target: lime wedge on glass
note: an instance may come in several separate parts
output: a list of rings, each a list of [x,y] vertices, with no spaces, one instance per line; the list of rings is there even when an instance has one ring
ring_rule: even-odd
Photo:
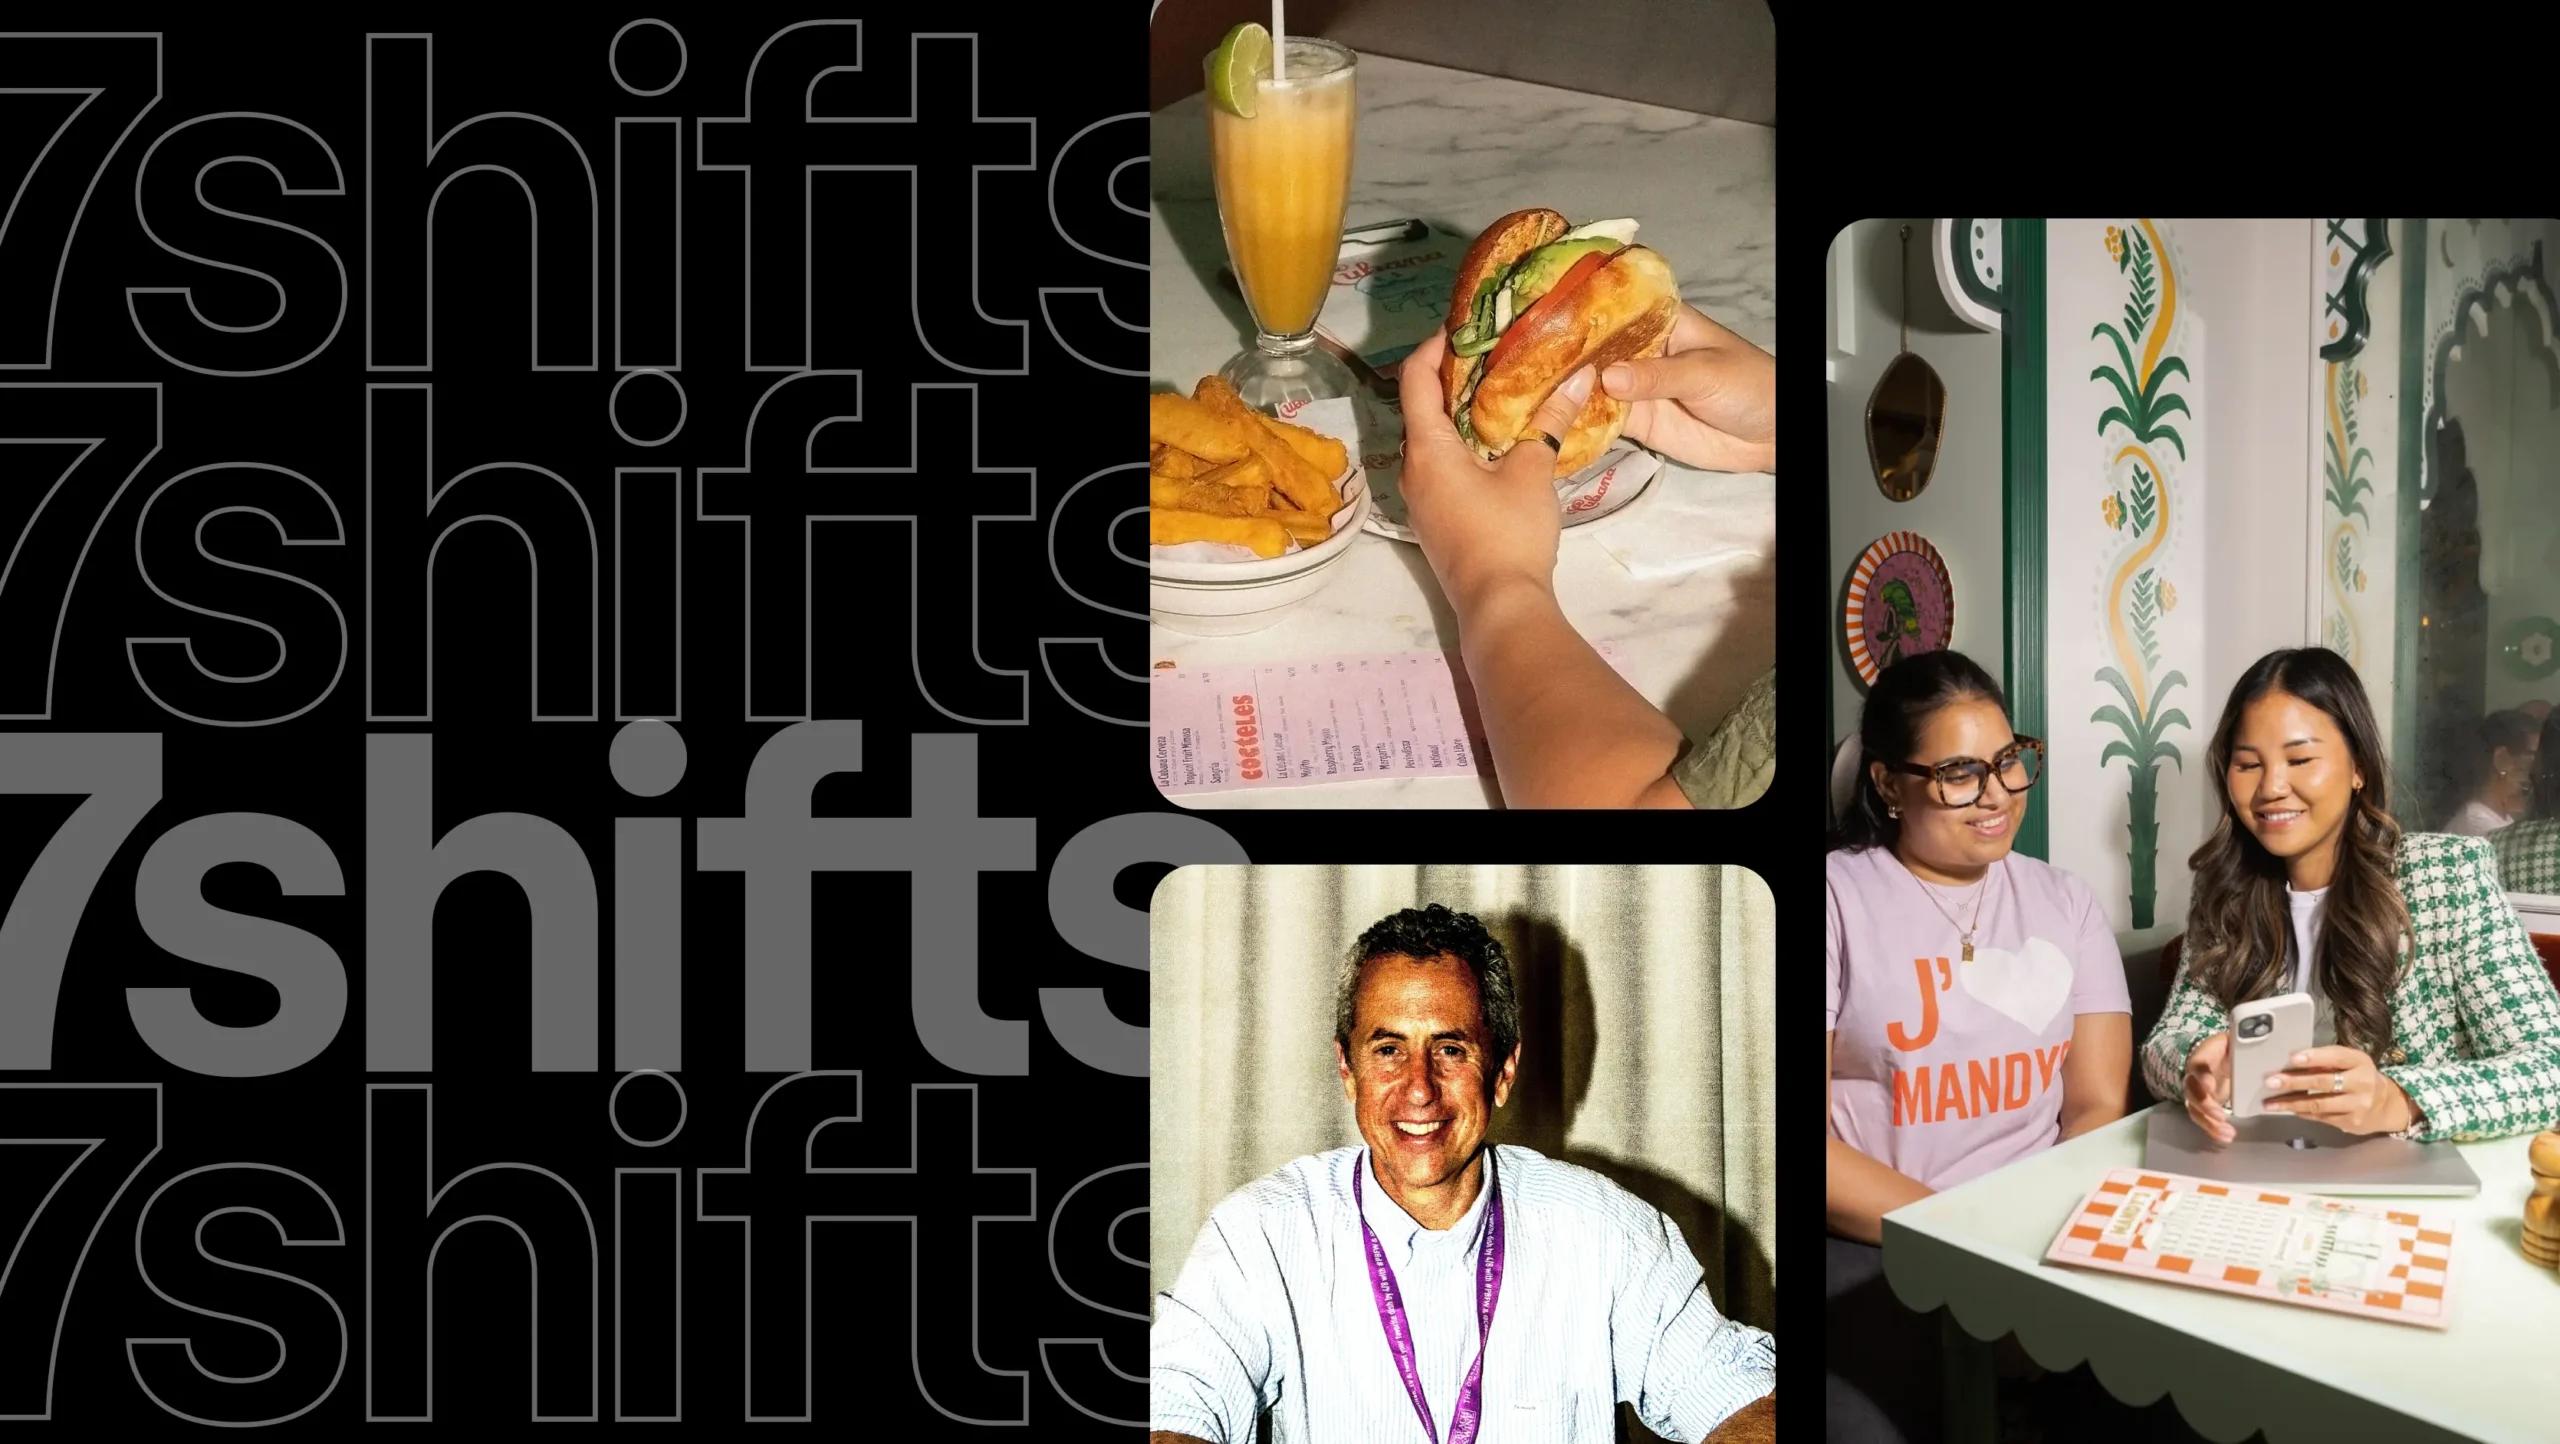
[[[1212,54],[1207,73],[1208,94],[1212,102],[1227,112],[1241,118],[1252,118],[1255,114],[1256,80],[1268,71],[1271,57],[1271,39],[1269,31],[1259,23],[1245,22],[1229,30]]]

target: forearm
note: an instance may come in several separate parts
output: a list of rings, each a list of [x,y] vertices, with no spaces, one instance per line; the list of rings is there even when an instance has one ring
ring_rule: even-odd
[[[2402,1092],[2412,1113],[2412,1136],[2422,1141],[2474,1141],[2534,1132],[2560,1122],[2548,1100],[2560,1096],[2560,1049],[2548,1045],[2479,1059],[2446,1064],[2386,1066],[2377,1070]]]
[[[1233,1248],[1234,1240],[1253,1236],[1251,1219],[1236,1219],[1222,1225],[1214,1212],[1210,1226],[1203,1228],[1172,1292],[1158,1295],[1149,1341],[1148,1429],[1155,1438],[1226,1444],[1253,1438],[1255,1420],[1278,1399],[1285,1383],[1274,1363],[1263,1301],[1279,1297],[1277,1275],[1257,1266],[1271,1255]]]
[[[2084,1133],[2122,1118],[2126,1110],[2123,1090],[2119,1088],[2112,1099],[2065,1104],[2060,1119],[2059,1141],[2067,1141]]]
[[[2458,933],[2465,955],[2455,961],[2456,994],[2469,1045],[2467,1059],[2393,1065],[2379,1070],[2402,1091],[2416,1115],[2413,1136],[2423,1141],[2464,1141],[2532,1133],[2560,1122],[2560,1000],[2519,919],[2507,905],[2486,843],[2464,842],[2453,893],[2467,926]]]
[[[1773,1393],[1752,1402],[1728,1418],[1707,1435],[1702,1444],[1775,1444],[1774,1397]]]
[[[2141,1059],[2144,1082],[2155,1099],[2180,1100],[2185,1094],[2184,1074],[2188,1061],[2199,1044],[2228,1025],[2227,1014],[2218,1000],[2191,982],[2182,965],[2157,1023],[2143,1045]]]
[[[1621,677],[1573,628],[1549,588],[1520,578],[1454,600],[1458,608],[1461,650],[1484,724],[1506,804],[1517,807],[1620,807],[1682,800],[1667,777],[1683,741],[1677,727]]]
[[[1827,1222],[1830,1233],[1869,1245],[1881,1243],[1881,1215],[1933,1194],[1933,1190],[1835,1137],[1827,1139],[1826,1195]]]
[[[2093,1011],[2075,1017],[2072,1042],[2063,1064],[2063,1091],[2059,1112],[2059,1138],[2066,1141],[2126,1115],[2131,1045],[2129,1014]]]
[[[2209,1027],[2183,1027],[2173,1029],[2163,1024],[2145,1042],[2142,1057],[2144,1082],[2156,1099],[2175,1100],[2184,1097],[2184,1072],[2187,1060],[2198,1044],[2216,1030]]]

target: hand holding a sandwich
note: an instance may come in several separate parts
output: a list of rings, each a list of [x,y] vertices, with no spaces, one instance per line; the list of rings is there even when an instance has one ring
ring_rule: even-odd
[[[1562,523],[1553,476],[1553,453],[1537,442],[1516,447],[1498,462],[1483,462],[1450,421],[1442,404],[1438,375],[1446,337],[1436,332],[1403,362],[1399,377],[1406,428],[1401,486],[1416,536],[1446,595],[1463,616],[1481,593],[1500,585],[1524,583],[1551,590]],[[1595,373],[1587,366],[1564,380],[1530,419],[1530,426],[1562,437],[1594,388]]]
[[[1400,376],[1407,435],[1401,485],[1412,527],[1456,617],[1461,655],[1474,686],[1504,802],[1512,807],[1684,807],[1688,802],[1669,772],[1683,742],[1677,727],[1610,667],[1565,618],[1552,582],[1561,527],[1550,449],[1534,440],[1512,449],[1499,463],[1483,462],[1447,416],[1438,374],[1446,339],[1436,333],[1407,359]],[[1595,389],[1595,372],[1587,365],[1569,377],[1527,419],[1537,429],[1562,438]]]
[[[1553,588],[1562,519],[1556,481],[1594,463],[1621,433],[1688,465],[1720,470],[1774,469],[1774,365],[1769,356],[1679,300],[1675,279],[1658,254],[1635,243],[1632,219],[1573,226],[1551,209],[1504,215],[1477,238],[1460,267],[1447,325],[1409,355],[1399,376],[1406,437],[1401,486],[1411,525],[1453,611],[1505,803],[1524,807],[1686,806],[1689,800],[1673,770],[1684,744],[1678,727],[1612,668],[1567,620]]]
[[[1774,473],[1774,357],[1683,302],[1677,310],[1664,356],[1613,363],[1601,377],[1605,394],[1631,403],[1623,433],[1666,457],[1703,470]]]
[[[1676,279],[1661,254],[1635,241],[1640,224],[1630,217],[1574,225],[1555,210],[1530,207],[1498,218],[1473,241],[1458,266],[1443,343],[1434,352],[1441,410],[1478,459],[1495,462],[1541,428],[1553,441],[1549,456],[1555,478],[1571,476],[1594,464],[1621,433],[1678,462],[1713,471],[1774,471],[1774,358],[1680,300]],[[1558,426],[1534,427],[1529,417],[1569,376],[1587,367],[1600,373],[1600,387]]]
[[[1660,254],[1635,242],[1639,224],[1630,217],[1575,225],[1551,208],[1527,208],[1501,216],[1473,240],[1457,268],[1446,325],[1406,359],[1400,376],[1407,437],[1402,486],[1419,540],[1445,591],[1463,613],[1490,581],[1530,578],[1545,588],[1554,568],[1560,528],[1554,482],[1592,466],[1622,433],[1680,462],[1712,470],[1765,470],[1774,468],[1774,363],[1770,356],[1680,300],[1676,279]]]

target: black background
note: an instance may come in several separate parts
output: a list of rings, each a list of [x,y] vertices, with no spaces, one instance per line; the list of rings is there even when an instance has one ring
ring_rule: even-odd
[[[624,443],[610,427],[613,116],[685,116],[739,115],[747,63],[769,34],[810,13],[728,5],[654,10],[686,39],[684,78],[660,98],[624,95],[604,59],[624,15],[549,8],[359,13],[328,21],[84,12],[62,29],[166,31],[162,94],[98,180],[63,274],[52,369],[0,379],[161,384],[164,444],[109,511],[67,611],[52,718],[9,731],[146,730],[165,735],[165,794],[101,879],[71,951],[51,1072],[5,1080],[165,1084],[163,1146],[97,1229],[62,1326],[52,1420],[82,1430],[170,1427],[127,1368],[125,1338],[192,1336],[205,1368],[251,1376],[278,1360],[270,1337],[157,1299],[135,1271],[135,1217],[160,1183],[199,1165],[252,1161],[305,1174],[334,1201],[347,1246],[285,1248],[256,1216],[217,1216],[204,1233],[214,1254],[310,1280],[347,1316],[350,1357],[333,1390],[287,1429],[336,1429],[364,1418],[366,1084],[433,1083],[437,1183],[484,1162],[548,1168],[582,1194],[603,1251],[598,1399],[613,1417],[613,1168],[682,1167],[688,1212],[697,1168],[739,1166],[748,1111],[778,1077],[740,1071],[740,876],[689,872],[685,884],[685,1128],[663,1148],[629,1146],[610,1127],[613,817],[739,815],[746,764],[781,724],[742,720],[739,528],[697,520],[685,526],[684,781],[663,798],[632,798],[613,784],[612,467],[742,465],[747,412],[779,377],[741,369],[740,176],[686,172],[684,431],[654,451]],[[1079,603],[1049,574],[1049,521],[1075,481],[1134,457],[1136,377],[1106,375],[1069,357],[1040,321],[1039,287],[1101,287],[1120,316],[1144,316],[1144,273],[1079,254],[1049,224],[1049,181],[1061,148],[1091,122],[1144,108],[1140,21],[1134,5],[1042,34],[990,24],[979,48],[979,111],[1037,118],[1037,140],[968,135],[969,76],[927,54],[926,126],[869,142],[884,159],[918,161],[983,145],[1038,168],[983,176],[977,296],[987,315],[1028,322],[1029,375],[964,377],[928,356],[909,314],[910,267],[929,320],[969,313],[968,216],[936,211],[912,260],[903,175],[823,175],[816,188],[812,364],[862,371],[863,422],[829,430],[816,464],[903,466],[909,382],[977,381],[978,429],[928,408],[916,475],[814,479],[834,511],[924,512],[925,604],[911,607],[906,528],[886,521],[822,526],[813,545],[813,716],[863,721],[865,767],[817,786],[819,814],[905,817],[911,734],[976,731],[985,813],[1037,818],[1040,869],[981,878],[980,1005],[990,1017],[1032,1020],[1029,1076],[973,1080],[927,1055],[906,1009],[909,951],[949,967],[938,919],[912,937],[905,874],[821,874],[813,880],[814,1067],[861,1072],[862,1121],[824,1132],[815,1165],[920,1170],[857,1181],[835,1211],[924,1216],[923,1328],[910,1349],[910,1225],[848,1222],[814,1227],[811,1406],[818,1422],[962,1429],[920,1397],[918,1367],[955,1411],[1015,1419],[1018,1385],[976,1370],[1028,1371],[1027,1422],[1051,1438],[1105,1430],[1051,1385],[1039,1341],[1103,1338],[1120,1369],[1143,1374],[1144,1324],[1078,1303],[1052,1275],[1050,1233],[1062,1199],[1086,1176],[1144,1161],[1144,1080],[1103,1074],[1066,1053],[1040,1021],[1039,987],[1101,988],[1119,1018],[1143,1021],[1145,973],[1081,955],[1048,926],[1047,865],[1090,822],[1164,807],[1139,763],[1138,731],[1071,707],[1049,683],[1040,638],[1104,637],[1119,670],[1143,673],[1144,625]],[[434,1072],[368,1075],[363,1054],[365,386],[431,381],[437,478],[496,460],[547,466],[585,497],[602,545],[599,721],[529,721],[525,548],[497,526],[462,527],[437,561],[435,720],[371,726],[433,737],[437,831],[488,811],[527,811],[568,829],[597,873],[601,930],[598,1072],[534,1073],[528,1059],[526,901],[512,881],[483,873],[453,882],[437,908]],[[434,370],[367,373],[362,310],[365,31],[432,33],[436,129],[485,111],[528,111],[558,122],[586,148],[600,191],[598,368],[529,373],[525,201],[502,176],[458,180],[439,209]],[[255,518],[216,518],[205,537],[218,553],[310,578],[337,599],[355,633],[338,687],[302,717],[259,728],[202,727],[161,712],[134,683],[124,637],[193,634],[209,667],[253,673],[275,659],[270,639],[163,603],[136,572],[132,518],[159,483],[191,467],[238,459],[294,468],[336,501],[350,545],[287,549]],[[281,376],[195,375],[154,356],[125,315],[126,286],[192,286],[212,319],[246,326],[273,308],[264,285],[172,256],[141,234],[131,182],[150,140],[189,115],[271,111],[308,125],[337,153],[348,194],[284,197],[252,166],[216,170],[207,198],[324,236],[348,266],[347,322],[324,353]],[[273,1014],[273,988],[162,953],[134,921],[133,875],[149,842],[183,819],[236,808],[290,817],[328,841],[348,882],[345,897],[282,897],[265,871],[231,863],[206,880],[213,903],[291,923],[327,941],[350,971],[348,1017],[320,1058],[266,1079],[200,1078],[157,1059],[126,1018],[124,988],[184,985],[212,1020],[249,1025]],[[436,1423],[522,1421],[531,1411],[525,1246],[501,1226],[456,1230],[435,1269]],[[741,1420],[740,1224],[695,1222],[684,1228],[684,1420],[699,1426]],[[190,1264],[194,1215],[265,1196],[238,1184],[153,1214],[152,1276],[188,1301],[286,1327],[300,1367],[334,1352],[324,1307],[285,1285]],[[1126,1258],[1144,1258],[1144,1171],[1099,1178],[1057,1230],[1057,1265],[1081,1292],[1144,1316],[1144,1276]],[[972,28],[974,19],[907,9],[867,19],[864,73],[825,81],[819,111],[900,117],[910,110],[909,27]],[[1059,176],[1058,212],[1086,244],[1143,263],[1143,221],[1109,205],[1097,179],[1145,147],[1132,124]],[[920,696],[908,643],[953,711],[1011,713],[1013,684],[970,671],[968,515],[1019,511],[1035,490],[1041,520],[983,523],[976,656],[1030,674],[1024,725],[966,727]],[[1139,613],[1141,568],[1110,560],[1106,492],[1088,491],[1056,541],[1080,592]],[[163,176],[153,219],[173,245],[282,273],[293,243],[214,226]],[[75,1150],[56,1145],[0,1148],[0,1234],[13,1240]],[[0,798],[0,871],[12,889],[75,799]],[[72,105],[65,96],[0,96],[0,154],[19,169]],[[0,508],[13,535],[69,449],[0,448]],[[1085,1408],[1137,1419],[1145,1389],[1070,1351],[1057,1365]],[[1140,717],[1141,688],[1071,649],[1052,658],[1085,705]],[[924,1094],[922,1140],[909,1129],[912,1084],[976,1084],[979,1167],[1037,1169],[1036,1181],[970,1174],[967,1092]],[[240,1418],[290,1412],[316,1393],[277,1382],[218,1390]],[[273,598],[207,569],[187,594],[255,614]],[[658,1081],[627,1089],[630,1126],[644,1138],[674,1121]],[[10,1300],[9,1350],[45,1347],[53,1306]],[[43,1132],[50,1101],[0,1092],[0,1137]],[[384,1350],[422,1348],[423,1319],[378,1322]],[[550,1184],[511,1181],[497,1211],[541,1209]],[[1162,867],[1130,869],[1117,892],[1140,908]],[[182,557],[183,526],[151,551],[155,577]],[[1144,165],[1120,175],[1119,198],[1144,210]],[[972,447],[983,466],[1033,468],[1037,479],[971,476]],[[972,1282],[970,1213],[1036,1215],[980,1227]],[[1143,369],[1143,337],[1119,336],[1120,363]],[[544,1321],[550,1357],[584,1342]]]
[[[135,1215],[151,1190],[202,1164],[265,1163],[307,1174],[335,1202],[347,1247],[282,1249],[259,1219],[227,1214],[206,1227],[215,1253],[307,1278],[346,1315],[351,1357],[327,1396],[287,1430],[335,1430],[362,1418],[366,1084],[432,1082],[439,1181],[482,1162],[546,1167],[580,1190],[606,1257],[598,1411],[613,1415],[611,1170],[739,1163],[747,1111],[775,1080],[738,1068],[740,883],[734,874],[687,873],[685,1123],[653,1150],[618,1140],[607,1119],[613,1073],[536,1074],[527,1065],[525,904],[504,879],[467,876],[436,912],[436,1067],[431,1075],[367,1075],[363,1056],[362,554],[349,547],[290,550],[239,517],[214,523],[209,544],[322,585],[356,628],[346,675],[325,702],[293,721],[260,728],[206,728],[155,708],[134,686],[124,638],[190,634],[213,666],[255,671],[273,649],[151,596],[129,540],[141,500],[164,479],[206,463],[262,460],[302,472],[360,529],[366,381],[433,381],[437,470],[532,461],[569,478],[608,529],[612,467],[741,465],[746,414],[776,378],[742,371],[737,176],[688,170],[684,433],[653,451],[622,443],[604,414],[613,379],[609,313],[597,370],[528,374],[523,201],[497,177],[472,177],[440,218],[436,369],[426,376],[365,371],[362,254],[364,32],[435,35],[439,128],[488,110],[529,111],[578,139],[609,187],[613,116],[738,115],[747,59],[792,21],[884,8],[659,7],[689,46],[673,92],[652,100],[613,85],[604,50],[630,13],[564,20],[549,7],[372,11],[322,22],[138,8],[12,16],[17,30],[166,30],[161,99],[107,166],[90,201],[62,285],[52,369],[0,381],[158,382],[165,403],[161,449],[108,514],[72,595],[52,717],[0,731],[138,730],[164,733],[165,795],[100,880],[72,951],[49,1073],[0,1080],[165,1085],[163,1146],[97,1229],[62,1324],[51,1417],[61,1427],[167,1429],[172,1419],[142,1395],[125,1361],[127,1337],[191,1336],[211,1369],[252,1375],[276,1361],[255,1330],[179,1310],[144,1287],[134,1267]],[[827,437],[818,464],[897,465],[908,455],[900,401],[908,383],[976,380],[980,464],[1035,468],[1036,522],[987,522],[975,656],[1029,676],[1026,725],[966,727],[927,704],[909,660],[982,700],[995,679],[968,677],[966,551],[947,519],[1018,509],[1002,478],[973,480],[947,429],[905,487],[942,521],[920,551],[927,603],[913,615],[904,530],[883,522],[823,527],[816,547],[812,714],[866,725],[865,769],[819,785],[818,811],[872,817],[906,812],[915,732],[976,731],[986,812],[1037,817],[1040,871],[981,877],[978,997],[991,1018],[1031,1019],[1028,1077],[972,1079],[931,1058],[916,1040],[906,970],[949,940],[906,923],[909,882],[897,873],[814,878],[815,1067],[861,1071],[865,1120],[825,1134],[818,1166],[901,1167],[915,1154],[924,1179],[870,1178],[864,1207],[922,1216],[928,1242],[920,1341],[908,1327],[910,1231],[904,1222],[816,1227],[811,1402],[816,1421],[929,1437],[965,1431],[920,1396],[917,1357],[947,1403],[1007,1418],[1017,1399],[988,1369],[1027,1372],[1028,1423],[1041,1438],[1131,1437],[1145,1384],[1113,1378],[1088,1356],[1053,1350],[1073,1404],[1044,1369],[1040,1340],[1104,1340],[1111,1363],[1143,1375],[1145,1086],[1071,1056],[1041,1024],[1037,989],[1101,988],[1115,1016],[1146,1013],[1144,972],[1083,955],[1047,917],[1047,866],[1096,820],[1171,810],[1146,781],[1138,732],[1062,700],[1040,653],[1041,637],[1102,637],[1112,664],[1140,674],[1144,624],[1094,609],[1049,575],[1050,523],[1076,481],[1136,457],[1139,376],[1113,376],[1076,361],[1040,323],[1040,287],[1099,287],[1124,317],[1145,312],[1145,274],[1080,253],[1050,226],[1050,181],[1061,147],[1088,125],[1144,115],[1144,38],[1134,3],[1035,29],[993,7],[908,8],[869,18],[866,74],[828,82],[846,114],[907,111],[906,30],[980,28],[980,112],[1038,117],[1035,170],[988,174],[976,243],[978,306],[1028,323],[1029,375],[961,377],[925,354],[906,301],[910,270],[932,316],[966,314],[971,247],[964,222],[939,220],[910,258],[902,176],[827,177],[818,187],[814,365],[863,370],[869,421]],[[2321,74],[2222,54],[2161,16],[2078,48],[1995,7],[1932,28],[1826,24],[1788,65],[1782,392],[1792,471],[1823,476],[1820,269],[1831,236],[1862,214],[2094,213],[2138,196],[2189,214],[2542,208],[2495,142],[2498,86],[2385,74],[2372,37],[2340,39]],[[609,616],[597,721],[527,722],[526,565],[512,537],[468,526],[444,549],[435,738],[437,829],[492,810],[524,811],[566,828],[600,883],[600,1046],[610,1062],[612,818],[735,816],[753,750],[781,724],[744,721],[736,643],[743,620],[736,527],[686,526],[685,779],[670,795],[639,800],[605,769],[614,728]],[[1594,815],[1238,812],[1214,822],[1258,862],[1743,862],[1768,879],[1789,925],[1779,947],[1789,1009],[1809,1016],[1817,788],[1816,721],[1834,661],[1822,485],[1782,491],[1785,756],[1771,796],[1733,814]],[[232,167],[208,194],[328,238],[353,284],[348,322],[327,350],[291,373],[217,378],[176,368],[142,345],[126,315],[124,287],[200,287],[216,319],[248,324],[269,304],[240,278],[168,254],[142,235],[131,204],[134,168],[151,139],[180,119],[216,111],[272,111],[308,125],[335,150],[349,193],[299,198]],[[279,898],[272,878],[235,864],[206,884],[210,899],[325,939],[351,972],[348,1016],[328,1052],[273,1078],[198,1077],[160,1061],[135,1036],[121,992],[186,985],[211,1019],[252,1024],[270,1014],[273,991],[163,953],[141,934],[130,900],[149,841],[180,821],[229,808],[293,818],[328,841],[348,881],[346,897]],[[440,1425],[508,1423],[530,1412],[524,1250],[493,1226],[459,1230],[436,1274]],[[735,1428],[740,1394],[739,1225],[684,1228],[684,1416],[688,1424]],[[1132,520],[1111,533],[1108,476],[1072,505],[1054,548],[1080,593],[1140,610]],[[1020,1211],[1018,1180],[971,1176],[964,1126],[908,1129],[910,1084],[977,1084],[978,1166],[1037,1169],[1033,1222],[978,1226],[979,1276],[967,1275],[971,1214]],[[189,1299],[249,1316],[285,1318],[262,1279],[183,1272],[189,1216],[154,1217],[153,1275]],[[1814,1243],[1811,1048],[1786,1048],[1784,1073],[1803,1100],[1787,1139],[1789,1256]],[[1142,218],[1108,203],[1084,166],[1055,195],[1084,244],[1140,262]],[[74,1151],[0,1145],[0,1236],[14,1237]],[[70,808],[68,797],[0,798],[0,878],[19,879]],[[71,102],[0,94],[0,172],[15,176]],[[62,450],[0,446],[0,527],[14,535]],[[1085,707],[1138,714],[1139,689],[1072,649],[1054,654]],[[1788,1393],[1810,1399],[1813,1299],[1801,1283],[1787,1294]],[[51,1306],[0,1299],[0,1360],[50,1338]],[[280,267],[283,249],[163,230],[180,245]],[[1113,890],[1142,908],[1155,882],[1182,856],[1132,864]],[[2288,105],[2239,127],[2204,107],[2281,92]],[[634,1129],[665,1127],[646,1079],[628,1091]],[[0,1091],[0,1138],[43,1105]],[[1143,212],[1145,167],[1119,176],[1118,199]],[[609,307],[611,208],[600,240],[599,303]],[[419,1348],[419,1320],[384,1329],[383,1347]],[[238,1409],[259,1411],[261,1386],[240,1386]]]

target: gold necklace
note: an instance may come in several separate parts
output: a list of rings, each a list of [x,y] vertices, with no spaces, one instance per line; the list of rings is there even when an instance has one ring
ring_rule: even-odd
[[[1959,925],[1953,915],[1938,899],[1934,890],[1914,873],[1911,875],[1915,884],[1921,887],[1924,895],[1948,923],[1959,931],[1961,940],[1961,961],[1968,963],[1974,960],[1973,939],[1991,877],[1990,869],[1986,869],[1985,875],[1976,887],[1971,923]]]

